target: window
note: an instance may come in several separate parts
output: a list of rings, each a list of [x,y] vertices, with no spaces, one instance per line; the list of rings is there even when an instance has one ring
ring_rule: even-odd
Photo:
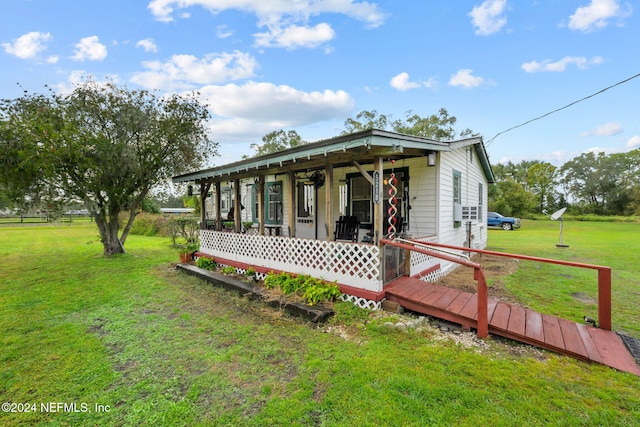
[[[282,213],[283,209],[282,202],[282,181],[272,182],[266,183],[265,212],[265,224],[282,224]]]
[[[350,214],[358,217],[360,223],[371,224],[373,220],[373,207],[372,186],[361,174],[351,174],[347,176],[348,188],[347,194],[349,197],[347,206],[350,206]],[[409,175],[408,168],[399,168],[394,171],[397,181],[395,185],[397,191],[395,197],[396,198],[397,216],[404,218],[404,223],[406,226],[408,219],[406,216],[408,211],[408,206],[407,208],[409,187],[408,182]],[[382,198],[381,203],[384,203],[384,214],[386,217],[389,207],[389,193],[390,187],[388,180],[391,170],[383,170],[382,186]],[[343,212],[341,204],[341,214],[348,214]]]
[[[220,211],[223,215],[227,213],[233,205],[233,191],[231,187],[227,187],[222,189],[221,190],[220,207]]]
[[[282,224],[283,217],[282,194],[282,181],[265,183],[265,193],[264,197],[265,209],[265,224]],[[252,201],[254,208],[252,214],[252,220],[256,223],[259,221],[258,216],[258,188],[257,184],[252,186]]]
[[[351,215],[356,216],[361,223],[372,223],[372,185],[362,176],[355,176],[350,180],[351,194]]]

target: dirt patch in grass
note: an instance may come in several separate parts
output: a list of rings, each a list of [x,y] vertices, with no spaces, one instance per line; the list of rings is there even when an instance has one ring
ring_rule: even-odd
[[[481,265],[489,287],[489,296],[500,301],[511,303],[522,303],[505,287],[505,278],[513,274],[518,270],[520,260],[483,254],[477,254],[472,257],[472,261]],[[434,283],[453,288],[458,289],[466,292],[477,293],[477,284],[474,278],[474,269],[467,267],[461,266]]]

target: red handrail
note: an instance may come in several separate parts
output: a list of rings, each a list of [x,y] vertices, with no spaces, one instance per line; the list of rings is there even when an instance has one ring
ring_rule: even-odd
[[[408,244],[386,239],[380,239],[381,246],[388,245],[398,247],[407,250],[411,250],[463,265],[469,267],[474,268],[474,278],[478,283],[477,309],[478,317],[477,335],[481,338],[486,338],[488,335],[488,291],[485,277],[480,264],[469,261],[459,259],[454,256],[440,253]],[[410,241],[424,246],[425,242]]]
[[[480,249],[461,247],[445,244],[414,241],[418,243],[432,246],[490,255],[553,264],[581,268],[598,270],[598,326],[603,329],[607,330],[611,330],[612,326],[611,319],[611,267],[568,261],[545,258],[524,255],[499,252]]]
[[[606,330],[611,330],[611,267],[569,261],[559,260],[516,254],[505,253],[473,248],[462,247],[438,243],[425,242],[414,240],[408,240],[413,244],[445,248],[467,252],[472,252],[496,256],[575,267],[598,270],[598,319],[599,327]],[[460,259],[452,255],[447,255],[431,250],[417,247],[410,244],[385,239],[381,239],[381,243],[399,247],[407,250],[411,250],[466,266],[474,268],[474,278],[478,283],[478,336],[483,338],[488,335],[488,291],[485,277],[480,264]]]

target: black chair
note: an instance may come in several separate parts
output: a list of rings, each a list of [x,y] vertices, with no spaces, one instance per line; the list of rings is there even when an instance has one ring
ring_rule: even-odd
[[[359,219],[355,216],[340,216],[338,221],[336,221],[334,231],[334,241],[342,240],[345,241],[357,242],[358,237],[359,223]]]

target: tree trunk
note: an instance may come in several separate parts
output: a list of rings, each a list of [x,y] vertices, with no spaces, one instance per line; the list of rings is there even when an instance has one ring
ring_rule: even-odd
[[[95,220],[99,230],[104,249],[104,255],[109,256],[120,253],[125,253],[124,248],[118,236],[119,227],[118,224],[118,213],[112,213],[108,214],[103,210],[95,214]]]

